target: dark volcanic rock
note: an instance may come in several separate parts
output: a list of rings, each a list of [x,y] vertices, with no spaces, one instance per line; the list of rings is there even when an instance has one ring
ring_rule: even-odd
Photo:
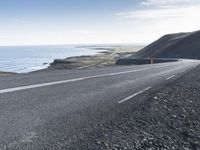
[[[65,59],[55,59],[53,63],[51,65],[65,64],[70,64],[75,63],[73,61],[69,61]]]
[[[158,40],[149,45],[137,53],[136,56],[140,58],[154,57],[155,58],[183,58],[196,59],[200,59],[200,31],[195,31],[197,32],[186,33],[182,33],[172,34],[166,35],[162,37]]]
[[[200,77],[200,66],[190,73],[183,76],[174,82],[171,82],[157,88],[142,96],[129,101],[128,102],[114,108],[110,108],[108,112],[104,112],[98,122],[96,122],[91,119],[91,124],[87,124],[80,133],[83,137],[76,143],[78,149],[85,146],[89,149],[111,149],[115,150],[132,149],[140,150],[149,149],[184,150],[200,150]]]
[[[116,109],[109,113],[108,117],[106,117],[105,121],[97,130],[87,134],[95,136],[94,133],[98,131],[102,134],[108,136],[99,137],[98,141],[107,141],[109,148],[104,147],[104,149],[111,149],[115,149],[114,145],[116,144],[119,145],[120,149],[136,149],[140,150],[145,149],[166,149],[170,150],[177,149],[184,150],[182,149],[200,150],[200,81],[200,66],[197,69],[183,76],[179,79],[173,83],[169,83],[156,89],[137,99],[130,101],[122,106],[122,108]],[[103,146],[102,142],[100,145]]]

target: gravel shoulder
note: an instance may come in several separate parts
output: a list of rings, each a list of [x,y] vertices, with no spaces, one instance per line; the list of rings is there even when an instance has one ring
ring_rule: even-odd
[[[85,125],[80,132],[81,136],[77,135],[75,139],[70,139],[74,142],[69,146],[64,148],[75,149],[80,149],[84,148],[89,149],[114,149],[118,150],[123,149],[134,149],[139,150],[148,149],[187,150],[200,150],[200,76],[200,66],[176,80],[159,87],[156,89],[150,91],[144,95],[133,99],[130,101],[114,108],[109,108],[98,117],[100,118],[91,118],[90,122]]]
[[[132,100],[120,107],[113,109],[103,123],[100,124],[98,128],[86,134],[97,139],[97,144],[100,149],[136,149],[140,150],[145,149],[167,149],[171,150],[175,149],[186,150],[190,149],[199,150],[200,148],[200,79],[200,66],[195,69],[179,78],[175,82],[171,82],[157,88],[142,96]],[[94,133],[98,132],[103,136],[96,137]]]

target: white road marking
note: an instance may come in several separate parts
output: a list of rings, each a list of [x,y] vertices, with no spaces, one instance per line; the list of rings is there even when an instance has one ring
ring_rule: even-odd
[[[146,91],[147,91],[153,87],[148,87],[146,88],[145,89],[138,92],[124,99],[119,101],[118,103],[120,104],[125,102],[136,96],[145,92]]]
[[[145,68],[143,69],[133,70],[121,72],[113,73],[98,75],[85,77],[72,79],[59,81],[45,83],[32,85],[23,86],[11,88],[5,89],[0,90],[0,94],[13,92],[17,91],[21,91],[24,90],[37,88],[49,86],[61,84],[73,82],[80,81],[88,79],[97,78],[99,77],[112,76],[124,74],[135,72],[143,71],[148,70],[153,68]]]
[[[177,75],[173,75],[167,78],[165,79],[168,80],[169,80],[175,77]]]
[[[103,77],[108,76],[112,76],[124,74],[136,72],[143,71],[151,69],[160,68],[162,68],[167,67],[172,65],[164,65],[162,66],[157,66],[141,69],[127,71],[121,72],[112,73],[97,75],[85,77],[78,78],[65,80],[58,81],[52,82],[43,83],[39,84],[30,85],[17,87],[5,89],[0,90],[0,94],[9,93],[17,91],[19,91],[31,89],[43,87],[45,87],[49,86],[62,84],[67,83],[73,82],[80,81],[88,79]]]

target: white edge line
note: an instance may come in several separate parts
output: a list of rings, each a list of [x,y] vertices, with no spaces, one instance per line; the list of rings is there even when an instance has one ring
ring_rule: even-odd
[[[0,90],[0,94],[9,93],[17,91],[21,91],[24,90],[37,88],[49,86],[61,84],[73,82],[80,81],[88,79],[96,78],[100,77],[111,76],[125,74],[135,72],[143,71],[156,68],[161,68],[171,66],[169,65],[165,65],[163,66],[159,66],[146,68],[134,70],[124,71],[125,72],[120,72],[105,74],[98,75],[85,77],[72,79],[59,81],[44,83],[32,85],[23,86],[11,88],[4,89]]]
[[[124,99],[119,101],[118,103],[120,104],[125,102],[136,96],[145,92],[152,88],[153,87],[149,87],[145,88],[145,89],[138,92],[130,96],[128,96],[128,97]]]
[[[173,75],[167,78],[165,79],[168,80],[169,80],[175,77],[177,75]]]
[[[111,76],[125,74],[133,72],[136,72],[143,71],[151,69],[152,68],[143,68],[145,69],[140,69],[127,71],[114,73],[104,74],[92,76],[85,77],[72,79],[59,81],[44,83],[32,85],[23,86],[11,88],[5,89],[0,90],[0,94],[8,93],[17,91],[21,91],[24,90],[37,88],[49,86],[61,84],[73,82],[80,81],[88,79],[96,78],[100,77]]]

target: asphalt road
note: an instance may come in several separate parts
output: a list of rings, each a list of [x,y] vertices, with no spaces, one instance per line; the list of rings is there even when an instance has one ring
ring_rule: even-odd
[[[199,61],[191,60],[183,60],[178,62],[136,66],[123,66],[83,70],[59,70],[16,75],[10,76],[4,76],[0,77],[0,150],[11,149],[62,149],[63,145],[73,145],[75,142],[77,136],[81,136],[80,132],[89,122],[91,125],[91,120],[98,122],[99,114],[102,117],[104,110],[108,110],[114,107],[127,104],[127,101],[132,101],[143,93],[152,89],[163,83],[168,82],[175,79],[184,73],[200,64]]]

